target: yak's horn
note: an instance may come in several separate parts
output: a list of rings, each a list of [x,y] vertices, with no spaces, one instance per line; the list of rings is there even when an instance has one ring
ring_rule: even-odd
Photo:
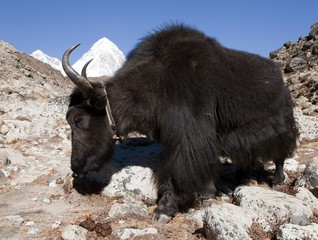
[[[70,64],[69,61],[69,56],[73,50],[79,46],[81,44],[77,44],[65,51],[64,55],[63,53],[62,64],[63,68],[66,74],[70,79],[80,90],[86,100],[90,98],[92,94],[93,88],[91,84],[87,79],[76,72]]]
[[[83,66],[81,74],[84,78],[88,79],[87,76],[87,72],[86,74],[87,67],[93,59],[90,60]]]

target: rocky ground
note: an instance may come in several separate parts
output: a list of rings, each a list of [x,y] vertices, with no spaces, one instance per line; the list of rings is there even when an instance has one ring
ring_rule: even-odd
[[[155,207],[156,191],[153,186],[152,172],[160,163],[159,155],[160,145],[151,144],[142,138],[134,138],[122,145],[118,145],[116,153],[112,161],[97,174],[92,174],[90,180],[99,182],[101,187],[106,186],[100,195],[81,195],[74,189],[70,169],[70,130],[65,120],[65,114],[67,107],[67,98],[72,86],[59,72],[27,55],[19,52],[10,45],[0,41],[0,224],[0,239],[318,239],[318,157],[317,80],[317,68],[318,62],[315,51],[318,41],[317,30],[313,27],[309,36],[299,38],[298,42],[287,43],[280,49],[271,53],[271,58],[279,62],[284,72],[286,83],[291,90],[296,104],[295,112],[302,133],[298,148],[294,158],[286,160],[285,169],[288,179],[282,186],[271,188],[269,184],[274,168],[272,163],[266,164],[266,171],[256,173],[255,178],[248,185],[235,188],[232,196],[221,195],[209,205],[196,207],[185,213],[180,213],[167,224],[161,224],[151,221],[151,214]],[[290,63],[301,57],[305,62],[299,68]],[[232,166],[225,168],[224,175],[231,179]]]

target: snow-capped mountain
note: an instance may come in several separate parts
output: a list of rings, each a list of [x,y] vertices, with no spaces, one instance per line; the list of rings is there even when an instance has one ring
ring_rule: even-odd
[[[90,49],[90,50],[83,55],[73,66],[76,71],[80,73],[85,63],[92,59],[94,60],[88,65],[87,71],[87,75],[90,77],[104,76],[104,75],[108,76],[112,76],[117,69],[121,67],[125,60],[125,56],[118,48],[115,44],[106,38],[102,38],[95,43]]]
[[[125,60],[125,57],[121,50],[113,43],[105,37],[96,42],[90,49],[90,50],[83,55],[73,66],[73,67],[77,72],[81,73],[82,68],[89,60],[94,59],[89,65],[87,69],[87,76],[89,77],[108,76],[112,76],[117,69],[121,67]],[[46,63],[50,65],[54,68],[62,72],[63,76],[65,74],[60,60],[56,58],[48,56],[41,51],[37,50],[30,55],[37,59]]]
[[[61,62],[59,59],[52,57],[49,56],[44,53],[40,50],[36,50],[31,54],[30,55],[35,58],[43,62],[48,64],[52,67],[64,73]]]

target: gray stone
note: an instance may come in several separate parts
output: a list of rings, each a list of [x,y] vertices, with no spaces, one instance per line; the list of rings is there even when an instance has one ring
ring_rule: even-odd
[[[60,226],[62,222],[60,221],[56,221],[51,225],[51,229],[55,229],[59,227]]]
[[[289,41],[283,44],[283,46],[287,48],[287,49],[291,47],[292,43],[293,42]]]
[[[6,135],[10,130],[8,126],[4,124],[2,124],[2,126],[0,128],[0,132],[2,135]]]
[[[155,186],[153,180],[152,170],[150,168],[146,168],[138,166],[130,166],[124,168],[120,171],[112,176],[111,181],[108,185],[103,192],[106,196],[127,196],[132,195],[136,197],[141,198],[156,199],[157,191]]]
[[[308,224],[309,222],[309,221],[306,216],[302,215],[295,215],[291,217],[289,221],[292,225],[293,224],[304,226]]]
[[[123,203],[114,203],[111,207],[108,213],[108,215],[110,218],[114,218],[126,215],[126,214],[133,213],[139,215],[148,215],[148,210],[146,205],[142,202],[135,199],[131,197],[128,197],[124,199]]]
[[[309,36],[314,37],[318,36],[318,23],[316,23],[312,25],[309,33]]]
[[[213,205],[205,210],[202,216],[203,222],[203,226],[208,239],[235,239],[233,238],[242,239],[251,239],[248,234],[248,232],[253,223],[253,222],[257,222],[265,231],[271,231],[270,225],[263,219],[257,216],[254,212],[237,206],[229,203],[218,205]]]
[[[19,215],[11,215],[13,216],[8,216],[4,217],[5,219],[17,225],[21,225],[23,223],[24,219]]]
[[[301,187],[297,187],[296,190],[298,191],[295,195],[297,198],[301,200],[313,209],[316,208],[318,208],[318,200],[307,188]]]
[[[6,175],[1,169],[0,172],[0,179],[6,177]]]
[[[294,216],[303,216],[308,219],[313,216],[313,212],[310,206],[309,206],[301,200],[293,196],[280,192],[269,189],[258,187],[243,186],[237,188],[234,193],[234,196],[238,206],[255,213],[260,217],[264,219],[270,223],[278,223],[284,221],[286,221]]]
[[[115,231],[115,233],[119,238],[119,239],[123,240],[128,239],[133,239],[134,237],[148,235],[156,235],[158,234],[158,230],[155,228],[146,228],[142,229],[130,228],[127,228],[123,229],[119,229]]]
[[[7,149],[3,148],[0,148],[0,166],[3,165],[8,165],[9,163]]]
[[[305,226],[301,226],[293,224],[287,224],[280,226],[277,232],[277,240],[292,240],[311,239],[318,239],[318,224],[312,223],[312,224]]]
[[[297,180],[296,185],[297,186],[308,188],[310,190],[318,190],[318,157],[317,157],[313,159],[311,163],[308,164],[303,173],[301,177]]]
[[[29,138],[29,134],[27,134],[24,130],[16,128],[12,129],[7,133],[6,140],[7,143],[12,143],[16,142],[20,140],[25,140]]]
[[[284,170],[285,170],[289,172],[295,172],[299,170],[300,169],[304,169],[305,167],[305,165],[303,164],[299,164],[299,162],[293,158],[289,158],[285,160],[284,165]]]
[[[72,225],[68,225],[63,229],[62,234],[62,239],[65,240],[84,240],[86,239],[86,235],[88,232],[89,231],[79,226],[70,224]]]
[[[311,72],[303,72],[305,73],[300,73],[299,75],[299,79],[301,82],[305,81],[309,79],[311,75]]]
[[[278,57],[281,52],[286,48],[283,47],[281,48],[280,48],[274,51],[270,52],[269,56],[271,60],[272,59]]]
[[[293,72],[300,69],[306,65],[307,63],[307,61],[300,57],[296,57],[292,59],[287,63],[287,64],[285,68],[285,72],[288,73]]]
[[[43,198],[41,201],[44,203],[50,204],[51,202],[52,201],[48,198]]]
[[[294,109],[294,116],[299,125],[300,136],[299,139],[300,141],[304,139],[314,139],[318,137],[318,124],[317,117],[308,116],[304,115],[301,109],[297,107],[297,108]]]
[[[313,45],[312,44],[311,42],[305,42],[302,47],[302,50],[305,51],[309,49],[311,49],[309,48]]]
[[[204,229],[207,239],[215,240],[222,239],[251,239],[245,230],[242,226],[233,221],[228,218],[224,219],[224,216],[216,215],[212,213],[214,212],[207,212],[205,216],[204,217]]]
[[[39,229],[32,227],[28,229],[27,234],[30,235],[34,235],[39,233],[41,231]]]

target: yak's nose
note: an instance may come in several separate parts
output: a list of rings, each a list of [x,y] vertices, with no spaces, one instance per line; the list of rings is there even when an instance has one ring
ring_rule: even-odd
[[[72,176],[75,180],[76,177],[76,179],[80,179],[84,177],[85,174],[83,174],[83,171],[81,167],[79,166],[73,166],[72,164],[71,169],[73,172]]]

